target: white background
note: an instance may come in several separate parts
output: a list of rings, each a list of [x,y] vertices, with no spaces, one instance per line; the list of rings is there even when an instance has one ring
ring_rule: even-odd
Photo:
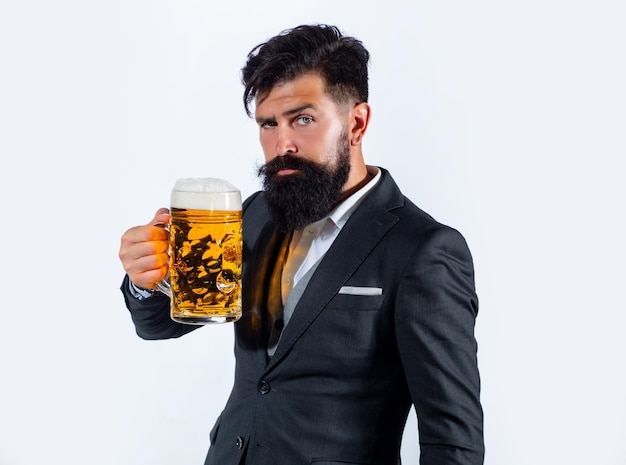
[[[210,429],[226,400],[232,381],[232,326],[205,327],[179,340],[147,342],[136,337],[118,288],[124,273],[117,257],[120,235],[129,227],[149,221],[157,208],[168,205],[169,188],[181,176],[227,177],[247,195],[258,188],[254,167],[261,159],[255,125],[242,111],[239,71],[251,47],[283,29],[303,23],[328,22],[361,39],[371,52],[371,101],[374,116],[364,146],[367,162],[387,167],[406,194],[439,220],[461,230],[473,251],[481,306],[477,324],[488,465],[626,464],[626,353],[624,287],[625,244],[623,160],[626,154],[625,23],[620,1],[404,1],[228,2],[219,6],[207,0],[129,0],[61,1],[25,0],[0,4],[0,129],[2,224],[2,306],[0,348],[0,465],[62,464],[67,465],[173,465],[203,463]],[[403,451],[404,463],[417,463],[416,425],[412,414]]]

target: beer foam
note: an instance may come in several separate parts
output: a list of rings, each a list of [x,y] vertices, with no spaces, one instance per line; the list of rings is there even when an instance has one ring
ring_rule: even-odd
[[[183,178],[177,180],[171,194],[171,206],[174,208],[180,208],[206,210],[238,211],[242,209],[241,195],[239,190],[234,186],[225,180],[214,178]]]

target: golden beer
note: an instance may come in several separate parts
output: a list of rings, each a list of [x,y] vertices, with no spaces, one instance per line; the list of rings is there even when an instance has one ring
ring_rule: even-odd
[[[170,264],[171,316],[173,320],[184,323],[193,324],[221,323],[235,321],[241,317],[242,226],[241,201],[239,192],[212,192],[215,186],[209,187],[205,186],[206,179],[187,179],[178,181],[172,193],[170,233]],[[219,180],[209,179],[212,183]]]

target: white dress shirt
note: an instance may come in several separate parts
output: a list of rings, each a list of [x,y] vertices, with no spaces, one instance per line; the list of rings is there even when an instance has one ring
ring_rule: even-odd
[[[374,178],[332,210],[328,216],[301,229],[294,231],[291,242],[287,260],[283,268],[282,279],[281,283],[283,304],[285,303],[291,290],[313,265],[326,253],[353,212],[369,191],[374,187],[381,177],[381,172],[376,168],[368,166],[368,170],[377,170]]]

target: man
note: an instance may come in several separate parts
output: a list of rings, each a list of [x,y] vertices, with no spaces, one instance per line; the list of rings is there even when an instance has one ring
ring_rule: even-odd
[[[205,465],[399,464],[402,434],[411,405],[415,406],[419,422],[420,462],[425,465],[482,464],[484,451],[474,324],[477,311],[472,260],[465,241],[457,231],[440,224],[404,197],[386,170],[364,164],[361,144],[370,120],[367,77],[368,53],[359,40],[343,36],[334,26],[301,26],[284,32],[252,50],[243,71],[245,109],[257,121],[266,162],[260,169],[264,189],[244,201],[243,317],[235,324],[236,375],[231,396],[210,434],[210,446]],[[123,236],[119,255],[127,273],[122,289],[139,336],[148,339],[177,337],[197,327],[175,323],[169,318],[167,297],[150,291],[167,273],[167,232],[156,225],[168,220],[167,210],[161,209],[150,224],[129,229]],[[287,259],[278,259],[281,250],[288,251]],[[273,284],[272,275],[279,278],[280,286]],[[269,303],[279,301],[279,312]]]

